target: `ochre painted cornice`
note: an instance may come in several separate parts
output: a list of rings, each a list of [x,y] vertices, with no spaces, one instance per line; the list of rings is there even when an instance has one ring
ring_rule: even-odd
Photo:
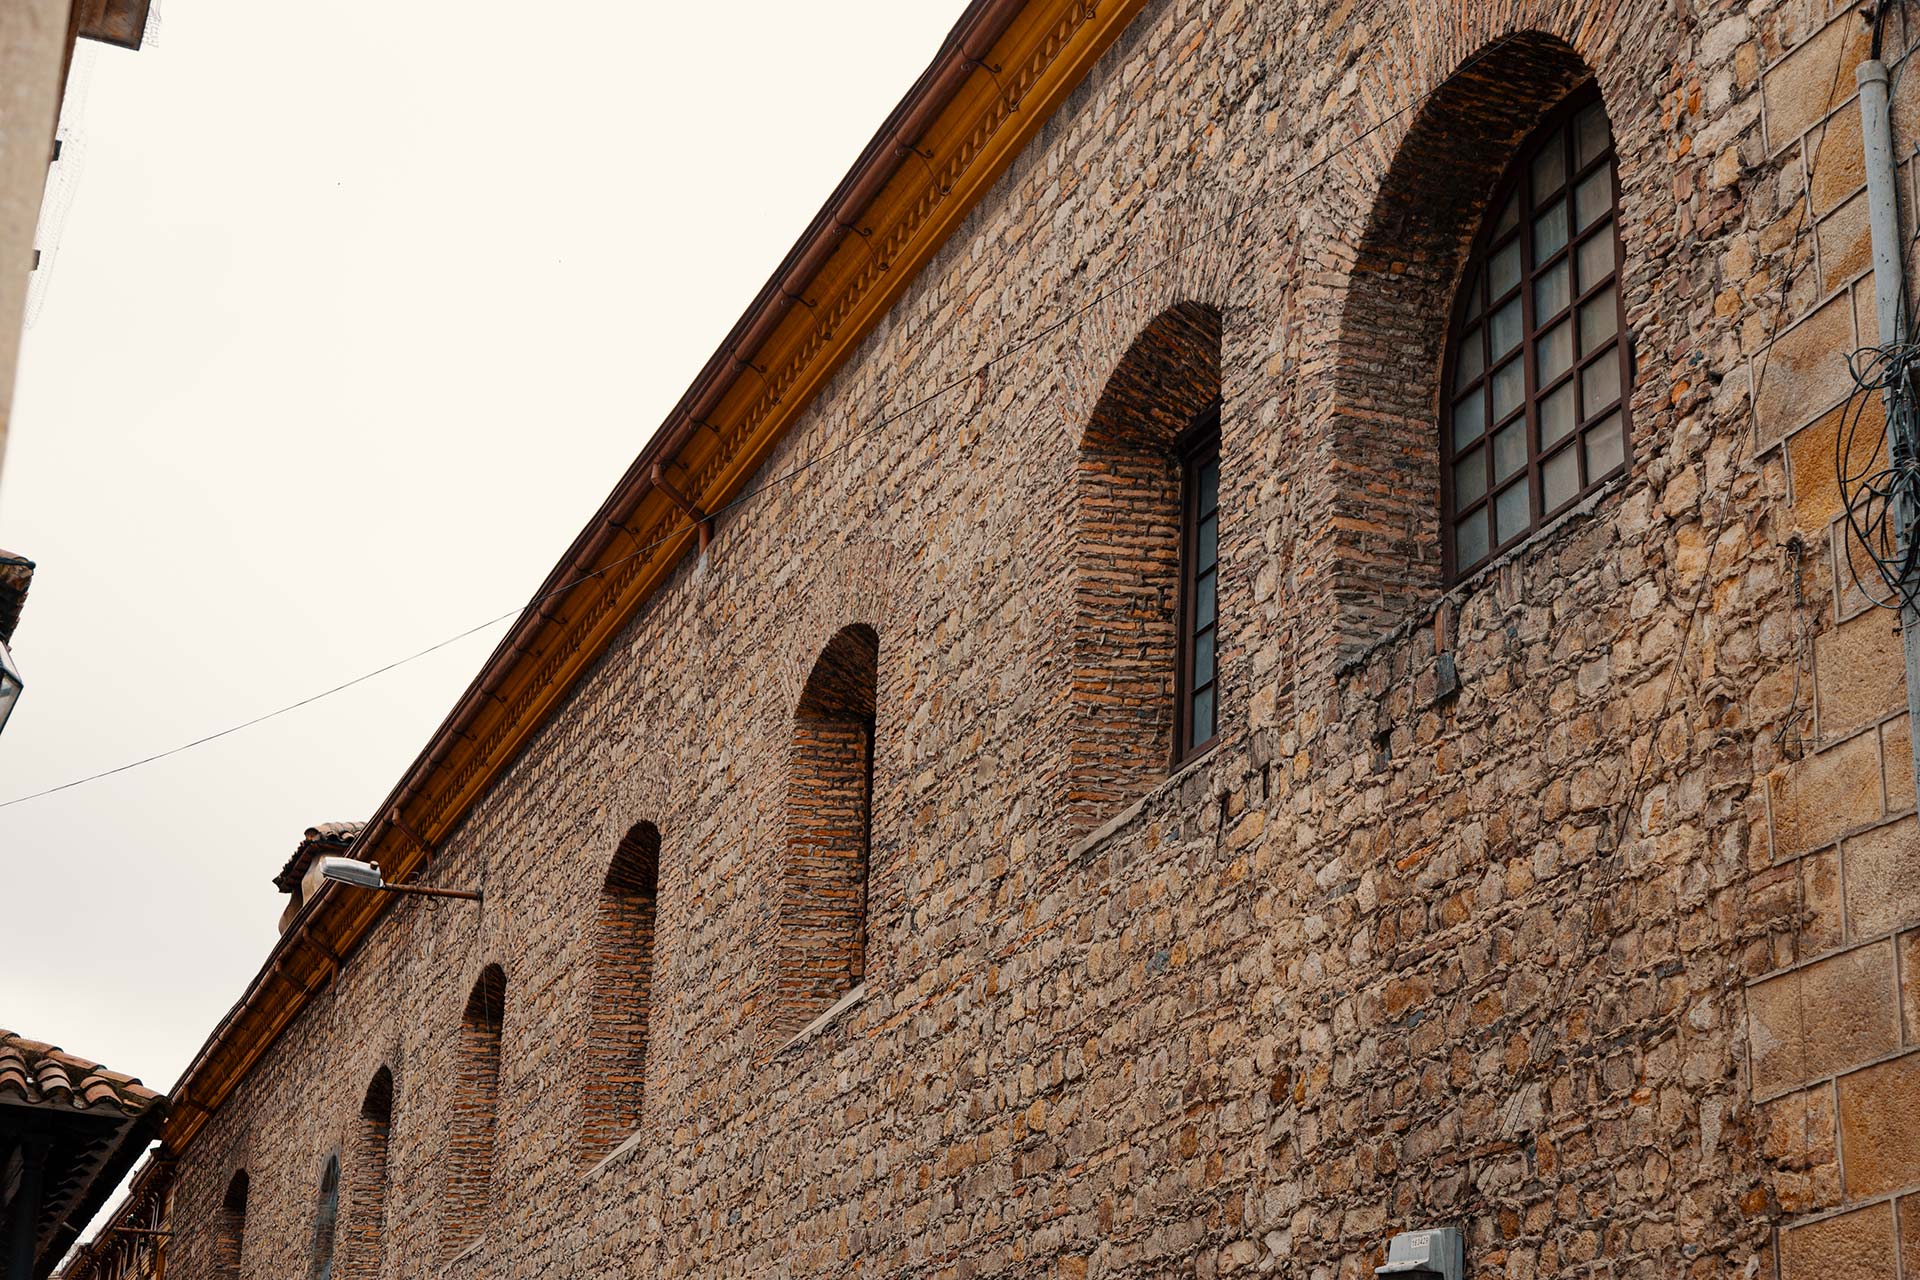
[[[974,0],[936,57],[560,564],[355,845],[355,856],[379,861],[390,882],[424,879],[431,874],[431,855],[695,542],[699,527],[676,498],[711,513],[732,500],[823,386],[1142,7],[1146,0]],[[176,1087],[164,1141],[179,1153],[390,905],[390,897],[327,885],[290,925],[241,1000],[220,1023]]]

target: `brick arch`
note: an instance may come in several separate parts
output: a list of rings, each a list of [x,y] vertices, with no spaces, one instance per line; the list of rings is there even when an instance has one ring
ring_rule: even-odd
[[[895,593],[896,544],[884,540],[859,537],[820,555],[815,568],[797,599],[788,603],[787,641],[756,696],[757,707],[771,722],[784,722],[800,701],[820,655],[838,633],[855,622],[877,630]]]
[[[1438,401],[1449,323],[1462,272],[1491,197],[1516,150],[1550,109],[1594,73],[1564,38],[1529,29],[1497,37],[1464,57],[1415,112],[1377,182],[1340,299],[1328,398],[1333,408],[1315,436],[1319,454],[1316,470],[1332,478],[1305,524],[1316,545],[1311,568],[1329,592],[1305,643],[1336,659],[1353,656],[1437,599],[1443,586],[1439,512]]]
[[[1058,378],[1056,400],[1073,430],[1083,430],[1107,393],[1112,375],[1155,321],[1180,308],[1204,308],[1224,315],[1232,298],[1235,281],[1276,215],[1236,179],[1228,188],[1197,182],[1128,226],[1129,251],[1124,262],[1111,267],[1091,301],[1082,296],[1088,285],[1077,276],[1062,284],[1057,308],[1079,313],[1048,347],[1045,356]]]
[[[879,645],[877,631],[865,623],[843,626],[820,652],[800,692],[792,717],[779,917],[779,959],[773,1021],[775,1033],[791,1034],[864,980],[867,968],[869,851],[871,846],[873,769]]]
[[[584,1161],[598,1161],[641,1124],[654,980],[654,946],[661,837],[653,822],[635,823],[618,842],[602,883],[594,925],[588,1031],[579,1154]]]
[[[347,1191],[337,1270],[343,1280],[371,1280],[380,1274],[389,1186],[389,1148],[395,1092],[392,1070],[384,1063],[377,1068],[370,1079],[360,1107],[346,1169]]]
[[[1180,469],[1176,441],[1221,395],[1221,312],[1205,304],[1181,301],[1150,319],[1118,360],[1085,422],[1076,454],[1070,546],[1073,560],[1072,693],[1067,802],[1074,830],[1085,830],[1141,795],[1167,774],[1173,756],[1180,549]]]
[[[479,974],[462,1013],[458,1033],[457,1061],[447,1140],[446,1195],[441,1231],[442,1252],[448,1257],[458,1253],[481,1235],[491,1212],[491,1190],[498,1106],[502,1032],[507,981],[502,967],[491,963]]]

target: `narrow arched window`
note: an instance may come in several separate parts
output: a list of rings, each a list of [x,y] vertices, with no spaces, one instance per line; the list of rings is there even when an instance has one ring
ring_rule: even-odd
[[[339,1271],[344,1280],[372,1280],[380,1274],[388,1190],[388,1151],[392,1120],[394,1086],[391,1071],[383,1064],[371,1079],[360,1112],[356,1140],[347,1175],[349,1193]]]
[[[867,964],[868,910],[878,639],[872,627],[852,624],[835,635],[818,657],[795,709],[790,752],[777,1023],[780,1030],[796,1031],[865,979]]]
[[[1076,451],[1070,519],[1072,672],[1066,800],[1072,830],[1088,831],[1146,793],[1216,738],[1219,725],[1217,642],[1222,319],[1217,308],[1189,301],[1175,304],[1152,318],[1117,359],[1092,406]]]
[[[223,1280],[236,1280],[241,1274],[250,1179],[246,1169],[239,1169],[231,1178],[215,1218],[212,1263],[213,1274]]]
[[[443,1251],[451,1257],[480,1237],[490,1213],[506,979],[500,966],[488,965],[474,985],[460,1022],[458,1062],[447,1140],[447,1195],[442,1230]]]
[[[1524,144],[1497,188],[1462,281],[1449,338],[1440,426],[1446,569],[1450,581],[1462,577],[1557,516],[1628,465],[1631,368],[1619,282],[1618,184],[1610,127],[1596,86],[1589,82],[1552,111]]]
[[[618,844],[603,881],[595,923],[587,1072],[581,1150],[584,1160],[598,1160],[638,1128],[641,1120],[653,985],[655,917],[661,838],[653,823],[641,822],[632,827]]]
[[[337,1157],[330,1156],[324,1169],[319,1190],[309,1268],[309,1280],[331,1280],[339,1211],[340,1169]]]

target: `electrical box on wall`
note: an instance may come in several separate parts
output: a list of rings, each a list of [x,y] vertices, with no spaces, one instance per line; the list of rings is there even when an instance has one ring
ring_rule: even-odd
[[[1399,1233],[1389,1241],[1387,1260],[1375,1270],[1378,1277],[1396,1277],[1402,1280],[1465,1280],[1463,1237],[1456,1228],[1438,1228]]]

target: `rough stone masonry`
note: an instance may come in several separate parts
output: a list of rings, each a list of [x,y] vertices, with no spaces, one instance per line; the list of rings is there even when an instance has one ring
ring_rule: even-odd
[[[1822,0],[1154,0],[767,460],[762,478],[825,459],[724,517],[437,854],[439,883],[484,887],[485,903],[399,905],[286,1030],[177,1166],[170,1280],[306,1274],[326,1161],[342,1160],[340,1274],[389,1277],[1370,1276],[1395,1230],[1458,1224],[1473,1277],[1920,1278],[1920,855],[1898,634],[1851,586],[1833,470],[1846,354],[1875,334],[1854,76],[1869,30],[1851,7]],[[1622,281],[1634,369],[1630,471],[1468,581],[1446,588],[1439,559],[1437,389],[1454,290],[1492,188],[1532,123],[1587,76],[1597,77],[1619,157]],[[1157,698],[1169,639],[1149,584],[1178,554],[1151,516],[1169,477],[1125,445],[1216,390],[1220,400],[1220,741],[1170,777]],[[826,650],[851,627],[878,652],[810,725],[865,751],[873,790],[864,884],[845,874],[841,795],[822,802],[819,873],[839,889],[815,930],[847,949],[824,979],[787,958],[797,716]],[[638,823],[657,833],[650,973],[609,988],[609,868]],[[1078,310],[954,400],[870,425]],[[1896,148],[1920,145],[1920,77],[1896,69]],[[644,1046],[638,1080],[605,1081],[607,1043]],[[492,1144],[483,1196],[470,1176],[477,1133]],[[1895,67],[1920,8],[1888,24]],[[605,1098],[635,1108],[611,1133]]]

